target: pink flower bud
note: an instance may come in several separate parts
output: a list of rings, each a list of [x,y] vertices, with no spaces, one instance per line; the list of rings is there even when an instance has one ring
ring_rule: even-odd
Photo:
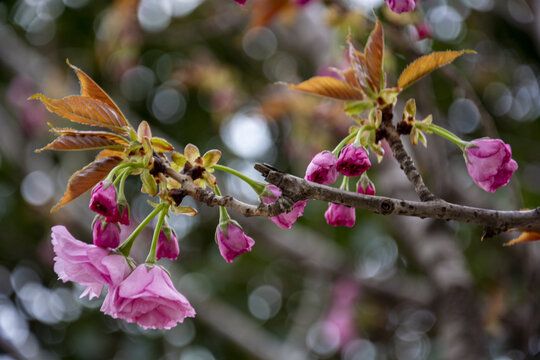
[[[290,212],[281,214],[270,218],[269,219],[282,229],[290,229],[297,219],[302,216],[305,207],[307,203],[307,199],[302,201],[299,201],[294,204],[293,208]],[[266,190],[271,193],[266,196],[261,196],[261,201],[265,204],[271,204],[275,202],[281,195],[281,190],[274,185],[268,185]]]
[[[158,260],[162,258],[167,258],[171,260],[177,260],[179,253],[179,249],[178,240],[173,230],[167,227],[164,232],[163,228],[160,232],[158,239],[156,255]]]
[[[246,3],[247,0],[233,0],[242,6]]]
[[[123,212],[121,215],[118,207],[119,207],[117,200],[116,190],[109,180],[104,182],[101,182],[92,190],[90,203],[89,206],[91,210],[105,217],[107,222],[112,223],[119,222],[124,225],[130,225],[129,216],[129,210],[127,204],[123,204]]]
[[[344,205],[329,203],[329,207],[325,213],[325,218],[328,224],[334,226],[340,226],[353,227],[355,223],[355,209]]]
[[[322,151],[314,156],[311,161],[306,170],[305,180],[316,182],[320,184],[327,185],[333,184],[337,179],[339,175],[336,168],[337,161],[335,157],[331,152],[327,151]]]
[[[135,322],[146,329],[169,329],[175,326],[179,322],[183,322],[185,317],[195,317],[195,311],[186,298],[176,290],[167,272],[158,266],[148,267],[144,264],[138,266],[126,279],[119,284],[110,288],[101,308],[102,312],[114,318],[119,318],[131,323]]]
[[[111,254],[105,249],[79,241],[72,236],[64,226],[54,226],[52,229],[52,244],[55,255],[54,262],[55,260],[54,270],[63,282],[73,281],[87,287],[85,291],[80,295],[82,297],[88,294],[90,299],[100,296],[103,286],[107,285],[110,287],[119,284],[129,273],[131,269],[124,256]]]
[[[417,24],[416,23],[415,27],[417,39],[421,40],[433,37],[433,30],[429,23],[425,22],[421,22]]]
[[[498,139],[479,139],[472,141],[470,146],[466,147],[465,152],[467,169],[474,182],[485,191],[492,192],[508,183],[513,173],[518,169],[518,163],[511,158],[511,146]]]
[[[362,175],[366,171],[370,168],[371,164],[366,151],[361,145],[353,144],[349,144],[343,148],[341,152],[337,161],[337,170],[342,174],[346,176],[353,177]]]
[[[416,0],[386,0],[386,2],[390,9],[394,12],[400,14],[405,12],[409,12],[413,10],[414,10],[416,4]]]
[[[364,188],[364,185],[360,182],[358,183],[358,187],[357,192],[361,194],[370,195],[375,195],[376,192],[372,182],[370,181],[368,181],[366,186]]]
[[[255,241],[244,233],[241,227],[235,224],[231,220],[225,225],[221,224],[217,226],[216,235],[216,240],[222,257],[230,264],[236,257],[246,252],[251,251],[251,247],[255,244]],[[226,226],[226,233],[222,230],[222,226]]]
[[[105,248],[115,248],[119,246],[120,242],[120,234],[121,230],[119,225],[116,223],[109,223],[105,222],[101,216],[98,216],[93,225],[93,241],[94,245]]]

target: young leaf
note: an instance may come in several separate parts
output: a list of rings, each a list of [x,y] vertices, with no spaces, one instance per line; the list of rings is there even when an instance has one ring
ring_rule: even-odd
[[[296,85],[287,85],[292,89],[302,91],[321,96],[342,100],[362,100],[364,96],[361,90],[352,86],[347,83],[332,77],[314,77]]]
[[[382,67],[384,47],[384,38],[382,25],[378,19],[376,25],[369,37],[364,51],[364,55],[367,71],[367,75],[375,92],[379,92],[380,88],[382,73]]]
[[[518,243],[529,242],[536,241],[540,240],[540,233],[534,232],[522,232],[519,237],[508,242],[503,245],[506,246],[510,246],[514,245]]]
[[[169,142],[162,138],[158,137],[152,137],[151,139],[151,143],[154,150],[159,153],[166,153],[170,152],[175,149],[174,148]]]
[[[350,62],[356,81],[359,85],[359,88],[366,94],[370,94],[372,93],[371,89],[373,88],[369,83],[367,72],[367,66],[365,60],[364,54],[356,50],[356,49],[350,40],[350,34],[346,40],[348,47],[348,53]]]
[[[122,129],[124,122],[122,118],[107,104],[92,98],[84,96],[70,96],[59,99],[50,99],[41,94],[37,94],[30,97],[29,100],[38,99],[45,105],[48,110],[57,114],[71,121],[82,124],[109,128],[122,134],[127,134],[126,130]]]
[[[124,126],[130,126],[127,120],[121,111],[111,98],[106,94],[107,93],[85,73],[77,67],[69,63],[68,60],[68,65],[75,71],[79,80],[81,87],[81,96],[85,96],[97,100],[106,104],[118,115],[120,123]]]
[[[51,212],[55,212],[60,208],[78,197],[95,186],[100,181],[107,176],[108,173],[123,160],[119,157],[106,157],[104,158],[96,159],[82,169],[73,174],[69,180],[67,188],[62,198],[51,210]]]
[[[130,144],[122,137],[113,133],[96,131],[79,131],[71,129],[62,129],[54,128],[50,130],[60,136],[43,148],[36,150],[37,153],[47,149],[63,151],[72,150],[84,150],[104,148],[115,148],[122,149]]]
[[[220,150],[214,149],[206,152],[203,156],[203,163],[205,167],[211,167],[216,164],[217,164],[222,154]]]
[[[403,71],[398,80],[398,88],[404,89],[428,74],[437,69],[454,61],[458,57],[466,53],[471,53],[475,54],[476,52],[472,50],[463,50],[461,51],[452,51],[436,52],[420,57],[407,66],[407,68]]]
[[[185,146],[184,151],[184,155],[189,162],[194,163],[195,161],[200,155],[199,149],[194,145],[190,143],[189,143]]]
[[[117,157],[122,159],[125,160],[127,159],[127,155],[123,152],[118,151],[111,149],[104,149],[96,156],[96,160],[105,159],[103,158],[112,157]]]

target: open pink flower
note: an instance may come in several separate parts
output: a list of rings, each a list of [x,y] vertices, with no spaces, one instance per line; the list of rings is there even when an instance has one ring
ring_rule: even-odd
[[[251,251],[251,247],[256,243],[253,239],[245,234],[240,226],[235,224],[231,221],[229,221],[226,226],[226,231],[221,230],[222,224],[218,225],[216,232],[216,240],[222,257],[230,264],[236,257],[247,252]]]
[[[386,2],[391,10],[396,13],[400,14],[405,12],[409,12],[413,10],[414,10],[416,4],[416,0],[386,0]]]
[[[355,208],[349,207],[344,205],[340,205],[332,203],[329,203],[329,206],[324,216],[328,224],[334,226],[340,226],[353,227],[355,223]]]
[[[109,180],[104,182],[100,182],[91,192],[91,198],[89,206],[91,210],[105,217],[107,222],[112,223],[119,222],[124,225],[130,225],[129,216],[129,210],[127,206],[123,209],[123,213],[121,215],[118,207],[116,190]]]
[[[114,286],[119,283],[128,275],[131,270],[124,256],[111,254],[106,249],[82,242],[74,238],[64,226],[54,226],[52,229],[52,241],[53,249],[56,255],[54,259],[54,270],[63,282],[73,281],[87,287],[85,291],[81,294],[81,298],[89,293],[89,298],[99,297],[104,285]]]
[[[303,200],[295,203],[292,210],[290,212],[281,214],[270,218],[269,219],[282,229],[290,229],[299,217],[302,217],[304,209],[307,203],[307,200]],[[265,204],[271,204],[275,202],[277,198],[281,197],[282,192],[277,186],[273,185],[268,185],[266,189],[271,193],[266,196],[261,196],[261,201]]]
[[[511,146],[498,139],[486,139],[472,140],[471,146],[466,147],[465,152],[467,169],[474,182],[485,191],[492,192],[508,183],[513,173],[517,170],[518,166],[517,162],[512,159]]]
[[[105,222],[101,216],[98,216],[93,225],[93,241],[94,245],[101,247],[108,248],[115,248],[119,246],[120,242],[120,234],[121,230],[119,225],[116,223],[109,223]]]
[[[124,281],[110,289],[101,308],[102,312],[114,318],[122,319],[128,322],[134,322],[146,329],[169,329],[175,326],[179,322],[183,322],[185,317],[195,317],[195,311],[186,298],[176,290],[167,272],[159,266],[148,266],[142,263]]]
[[[179,253],[179,247],[178,240],[175,233],[172,229],[169,228],[164,231],[163,228],[160,232],[158,239],[156,254],[158,260],[162,258],[167,258],[171,260],[177,260]]]
[[[310,181],[325,185],[333,184],[337,179],[339,174],[336,167],[337,161],[335,157],[331,152],[327,151],[322,151],[314,156],[311,161],[306,170],[305,179]]]
[[[371,164],[366,151],[363,146],[355,144],[349,144],[343,148],[338,158],[336,167],[339,172],[344,175],[350,177],[360,176],[361,175],[370,168]]]

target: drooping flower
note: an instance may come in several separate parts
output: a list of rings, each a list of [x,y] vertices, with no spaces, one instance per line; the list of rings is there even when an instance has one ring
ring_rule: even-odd
[[[158,240],[157,247],[156,255],[158,260],[162,258],[167,258],[171,260],[177,260],[179,253],[179,246],[177,237],[174,231],[169,227],[164,227],[160,232]]]
[[[304,209],[307,203],[307,200],[303,200],[295,203],[292,210],[290,212],[281,214],[270,218],[269,219],[282,229],[290,229],[299,217],[302,217]],[[265,189],[266,193],[261,194],[261,201],[265,204],[271,204],[275,202],[277,198],[281,197],[282,192],[277,186],[270,184]]]
[[[119,246],[120,242],[120,234],[121,230],[119,225],[116,223],[109,223],[105,221],[101,216],[98,216],[93,224],[93,241],[94,245],[105,248],[115,248]]]
[[[195,311],[187,299],[177,291],[172,282],[170,277],[164,269],[158,266],[148,266],[142,263],[132,273],[119,284],[110,288],[101,308],[102,312],[114,318],[118,318],[133,323],[137,323],[145,329],[169,329],[175,326],[179,322],[183,322],[185,317],[195,317]]]
[[[334,226],[340,226],[353,227],[355,223],[355,208],[349,207],[348,206],[331,203],[329,203],[329,206],[324,216],[328,224]]]
[[[517,170],[518,166],[517,162],[512,159],[511,146],[498,139],[487,139],[473,140],[470,145],[465,148],[466,165],[469,173],[475,183],[484,190],[489,192],[493,192],[499,188],[508,184],[513,173]]]
[[[398,14],[411,11],[414,10],[416,4],[416,0],[386,0],[386,2],[390,9],[394,12]]]
[[[54,270],[63,282],[73,281],[87,287],[85,291],[80,295],[82,297],[88,294],[90,299],[100,296],[102,289],[104,285],[114,286],[121,282],[129,273],[131,269],[126,260],[123,256],[111,254],[106,249],[82,242],[74,238],[64,226],[54,226],[52,229],[52,241],[53,249],[56,255],[54,259]]]
[[[366,177],[362,177],[360,181],[358,183],[357,192],[362,194],[369,195],[375,195],[376,192],[374,184]]]
[[[230,264],[236,257],[247,252],[251,251],[251,248],[256,242],[250,237],[246,235],[241,227],[230,220],[219,224],[216,230],[216,240],[222,257]]]
[[[336,167],[337,161],[335,157],[331,152],[327,151],[322,151],[314,156],[311,161],[306,170],[305,178],[306,180],[315,182],[320,184],[327,185],[333,184],[337,179],[339,174]]]
[[[119,222],[124,225],[130,225],[129,216],[129,210],[126,203],[123,207],[122,205],[123,210],[121,215],[117,200],[116,190],[110,181],[102,181],[91,191],[91,198],[89,206],[91,210],[105,217],[107,222],[112,223]]]
[[[362,175],[366,171],[370,168],[371,164],[366,151],[362,145],[356,144],[349,144],[343,148],[337,160],[337,170],[342,174],[346,176],[353,177]]]

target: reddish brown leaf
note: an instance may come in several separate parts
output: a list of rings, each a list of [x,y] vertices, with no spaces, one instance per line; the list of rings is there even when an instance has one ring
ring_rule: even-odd
[[[122,137],[113,133],[96,131],[79,131],[71,129],[62,129],[54,128],[51,131],[61,136],[43,148],[36,150],[37,153],[47,149],[63,151],[70,150],[84,150],[104,148],[118,148],[120,149],[129,145],[128,141]]]
[[[128,122],[118,107],[114,102],[99,85],[92,80],[89,76],[76,66],[71,65],[68,60],[68,65],[75,71],[78,77],[81,87],[81,96],[85,96],[99,101],[106,104],[116,113],[119,120],[121,126],[128,126]],[[110,124],[117,126],[117,123]]]
[[[291,89],[302,91],[321,96],[329,97],[334,99],[345,100],[360,100],[364,97],[362,92],[360,89],[353,87],[347,83],[332,77],[314,77],[296,85],[288,85]]]
[[[420,57],[407,66],[407,68],[403,71],[398,80],[398,88],[404,89],[428,74],[437,69],[454,61],[458,57],[466,53],[476,53],[475,51],[469,50],[464,50],[460,51],[450,51],[436,52]]]
[[[380,89],[382,70],[382,66],[384,47],[384,38],[382,25],[378,19],[376,25],[369,37],[364,52],[364,56],[367,69],[367,75],[374,91],[378,92]]]
[[[354,71],[352,68],[341,72],[341,76],[343,76],[346,82],[350,85],[356,88],[360,88],[360,85],[356,79],[356,76]]]
[[[97,159],[72,175],[68,182],[67,188],[61,200],[51,210],[51,212],[55,212],[61,207],[72,201],[92,188],[100,181],[105,178],[112,169],[123,160],[119,157],[104,157],[106,158]]]
[[[366,66],[364,55],[356,50],[350,40],[350,37],[348,37],[347,42],[349,50],[349,58],[351,65],[357,84],[359,84],[359,87],[366,95],[370,93],[370,85],[368,85],[367,70],[367,64]]]
[[[540,240],[540,233],[534,232],[522,232],[519,237],[508,242],[503,245],[508,246],[514,245],[518,243],[529,242],[536,241]]]
[[[68,119],[74,122],[89,125],[109,128],[117,132],[124,134],[127,132],[121,128],[124,126],[123,119],[107,104],[92,98],[84,96],[70,96],[59,99],[50,99],[40,94],[36,94],[28,99],[39,99],[45,105],[48,110]]]
[[[96,157],[96,160],[105,159],[103,158],[112,157],[118,157],[123,159],[127,159],[127,155],[125,153],[111,149],[105,149],[101,151],[100,152]]]

